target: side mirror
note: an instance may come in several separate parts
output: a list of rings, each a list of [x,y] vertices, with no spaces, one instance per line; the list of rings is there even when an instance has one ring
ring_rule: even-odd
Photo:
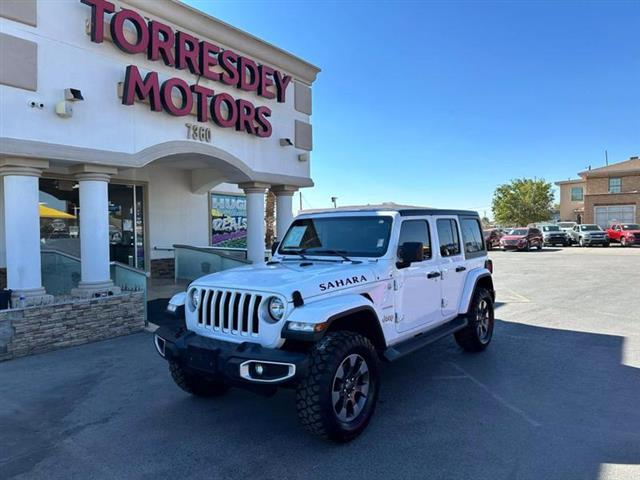
[[[280,242],[278,241],[276,241],[272,244],[271,249],[271,253],[273,256],[276,252],[280,244]]]
[[[419,262],[424,260],[423,243],[419,242],[404,242],[398,249],[398,260],[396,264],[397,268],[405,268],[409,266],[414,262]]]

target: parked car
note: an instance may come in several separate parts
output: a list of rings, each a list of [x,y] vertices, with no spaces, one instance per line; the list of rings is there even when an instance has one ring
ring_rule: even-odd
[[[571,240],[571,233],[570,233],[575,226],[578,225],[577,222],[571,221],[563,221],[561,222],[557,222],[557,226],[561,229],[560,230],[566,233],[569,239],[570,242]]]
[[[628,223],[622,224],[612,224],[606,231],[608,237],[611,242],[619,242],[624,247],[632,245],[640,245],[640,225]]]
[[[483,233],[487,250],[491,250],[494,248],[500,248],[500,239],[504,234],[498,229],[488,229],[483,231]]]
[[[577,243],[580,247],[595,245],[601,245],[608,248],[610,241],[606,233],[596,224],[582,224],[580,225],[575,225],[571,231],[571,239],[573,243]]]
[[[178,387],[191,394],[206,397],[220,396],[233,386],[272,395],[278,387],[295,389],[299,421],[310,433],[342,443],[358,436],[372,419],[381,386],[381,360],[394,361],[451,333],[462,349],[479,353],[490,345],[494,324],[494,291],[491,274],[492,264],[483,245],[480,220],[476,212],[467,211],[365,206],[301,214],[292,223],[280,244],[274,246],[271,261],[223,271],[195,279],[186,291],[171,298],[167,311],[185,319],[186,327],[162,327],[154,333],[156,351],[168,362],[170,373]]]
[[[570,245],[569,236],[566,232],[562,231],[558,225],[552,224],[546,224],[538,226],[542,232],[544,245],[561,245],[565,247]]]
[[[534,247],[541,251],[543,247],[543,237],[542,233],[538,228],[532,227],[513,228],[507,235],[503,236],[500,241],[500,245],[503,250],[523,250],[527,251]]]

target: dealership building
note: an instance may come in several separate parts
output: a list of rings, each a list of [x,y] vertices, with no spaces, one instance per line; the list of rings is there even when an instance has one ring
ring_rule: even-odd
[[[135,273],[165,272],[173,257],[175,245],[198,248],[212,246],[212,224],[229,229],[228,239],[246,235],[243,261],[263,261],[265,253],[265,200],[268,191],[275,195],[276,234],[281,235],[292,219],[292,196],[298,189],[314,185],[310,177],[310,152],[312,148],[311,88],[320,69],[281,49],[176,0],[57,0],[3,0],[0,4],[0,266],[0,279],[11,292],[12,309],[0,314],[0,357],[12,348],[10,337],[20,332],[20,323],[39,309],[50,316],[60,309],[104,308],[120,319],[128,315],[117,311],[119,304],[126,305],[140,288],[129,288]],[[223,213],[225,206],[238,211],[237,216]],[[74,314],[56,316],[63,321]],[[78,341],[72,338],[60,346]]]

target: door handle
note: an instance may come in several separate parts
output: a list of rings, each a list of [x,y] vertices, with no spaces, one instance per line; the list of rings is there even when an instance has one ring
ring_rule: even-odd
[[[435,271],[427,274],[427,278],[431,279],[432,278],[436,278],[441,276],[441,273],[436,271]]]
[[[462,266],[460,266],[455,269],[456,272],[461,272],[466,270],[466,267]]]

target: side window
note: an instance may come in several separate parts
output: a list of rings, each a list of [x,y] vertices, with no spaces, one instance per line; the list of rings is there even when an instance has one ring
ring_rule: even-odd
[[[431,258],[432,254],[428,223],[424,220],[407,220],[402,223],[399,239],[399,246],[406,242],[419,242],[423,244],[423,250],[424,258],[427,259]]]
[[[469,218],[462,218],[461,223],[462,237],[465,250],[466,253],[475,253],[484,251],[484,245],[479,221],[477,219]]]
[[[451,219],[437,219],[437,229],[440,246],[440,250],[441,256],[446,257],[460,254],[460,246],[457,227],[455,220]]]

